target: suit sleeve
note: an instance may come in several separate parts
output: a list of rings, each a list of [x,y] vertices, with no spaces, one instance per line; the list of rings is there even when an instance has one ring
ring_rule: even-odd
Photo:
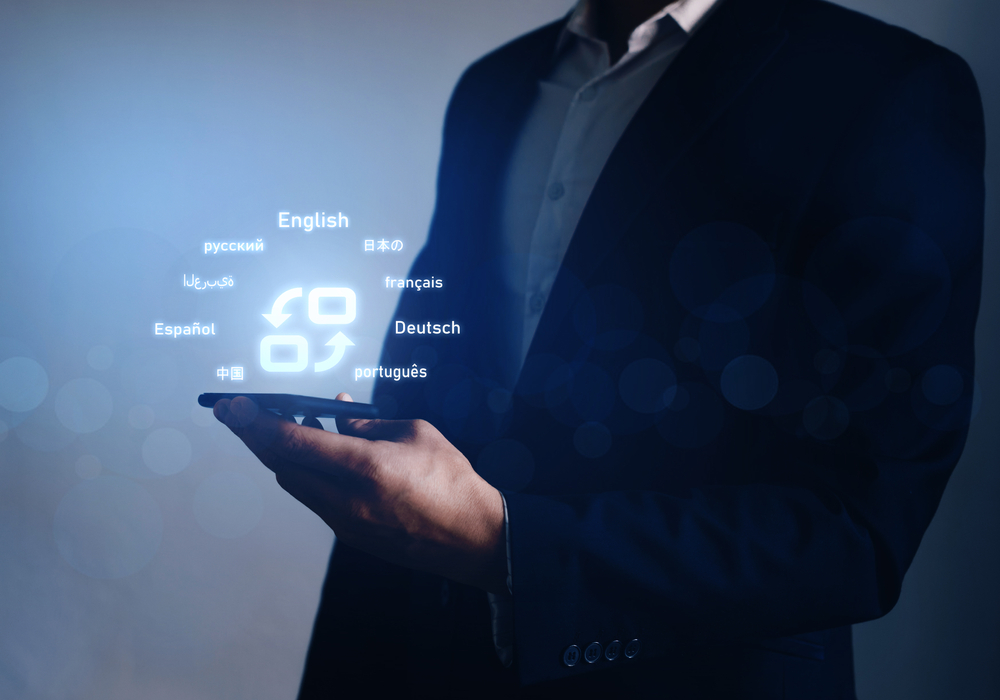
[[[516,665],[522,682],[531,683],[612,667],[608,664],[563,664],[566,647],[604,639],[641,639],[641,657],[665,654],[677,645],[787,635],[857,623],[886,614],[898,600],[902,581],[964,445],[972,402],[973,342],[981,279],[984,141],[982,111],[974,79],[962,59],[936,48],[896,78],[859,113],[831,157],[789,242],[791,259],[808,260],[822,246],[831,246],[811,273],[816,280],[842,280],[831,294],[845,314],[845,338],[874,337],[880,348],[892,348],[892,366],[913,386],[866,410],[851,411],[849,427],[836,437],[792,436],[773,445],[769,457],[781,466],[757,482],[695,488],[681,497],[647,490],[564,496],[508,494]],[[829,234],[848,222],[862,222],[859,234],[831,238]],[[936,313],[936,328],[921,338],[923,325]]]

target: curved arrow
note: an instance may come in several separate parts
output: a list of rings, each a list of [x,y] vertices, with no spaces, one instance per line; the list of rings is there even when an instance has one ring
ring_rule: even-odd
[[[338,332],[335,336],[325,343],[326,346],[334,346],[334,350],[331,356],[327,359],[321,362],[315,363],[314,368],[316,372],[328,370],[338,364],[343,357],[346,347],[355,345],[342,332]]]
[[[289,318],[292,314],[284,314],[282,311],[286,303],[292,299],[297,298],[302,296],[302,287],[287,290],[280,295],[274,303],[270,314],[262,314],[275,328],[279,327],[283,322]]]

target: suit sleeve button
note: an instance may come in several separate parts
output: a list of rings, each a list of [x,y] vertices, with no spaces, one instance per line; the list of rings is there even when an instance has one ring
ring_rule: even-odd
[[[580,651],[579,647],[575,645],[568,646],[563,654],[562,659],[564,664],[569,667],[575,666],[578,662],[580,658]]]
[[[597,642],[593,642],[587,646],[584,652],[584,660],[588,663],[592,664],[599,660],[601,657],[603,649],[601,644]]]
[[[622,646],[620,640],[614,640],[608,644],[604,651],[605,658],[609,661],[614,661],[620,656]]]
[[[624,651],[625,656],[630,659],[635,657],[639,653],[641,646],[640,639],[633,639],[625,646]]]

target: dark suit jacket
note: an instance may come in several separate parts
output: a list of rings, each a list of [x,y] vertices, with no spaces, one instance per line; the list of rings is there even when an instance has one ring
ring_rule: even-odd
[[[495,349],[515,314],[499,293],[498,193],[512,144],[550,61],[562,21],[540,28],[471,65],[456,87],[445,121],[436,210],[429,237],[409,276],[444,278],[445,289],[405,292],[395,319],[461,323],[461,337],[387,336],[382,365],[431,367],[426,381],[380,381],[374,398],[388,416],[428,419],[462,449],[476,468],[507,494],[512,558],[515,664],[503,670],[493,650],[484,593],[389,565],[344,545],[335,547],[306,667],[302,698],[385,690],[436,696],[835,698],[854,697],[850,625],[888,613],[963,446],[972,403],[973,339],[981,276],[984,138],[981,108],[973,76],[961,58],[910,33],[818,0],[725,0],[665,73],[628,127],[601,174],[570,245],[508,411]],[[636,657],[563,664],[567,647],[641,640]]]

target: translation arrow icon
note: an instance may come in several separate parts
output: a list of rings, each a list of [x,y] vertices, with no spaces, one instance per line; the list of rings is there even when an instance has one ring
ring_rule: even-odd
[[[331,356],[327,359],[321,362],[315,363],[314,368],[316,372],[321,372],[330,369],[339,363],[343,357],[347,346],[352,346],[355,344],[347,338],[342,332],[338,332],[335,336],[325,343],[326,346],[333,346],[334,350]]]
[[[284,321],[290,318],[291,314],[286,314],[282,312],[283,308],[288,301],[302,296],[302,287],[287,290],[278,297],[274,303],[270,314],[262,314],[275,328],[279,327]]]

